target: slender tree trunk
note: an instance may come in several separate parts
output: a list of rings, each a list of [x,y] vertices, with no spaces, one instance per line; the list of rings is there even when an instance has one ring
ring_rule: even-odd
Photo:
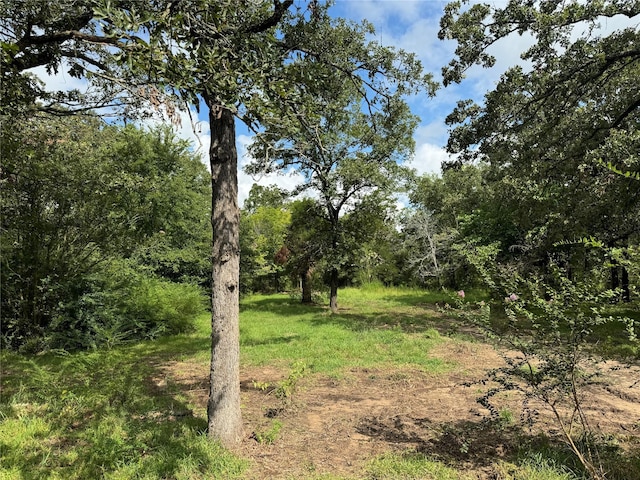
[[[233,114],[227,109],[214,104],[209,97],[205,98],[210,110],[211,143],[210,156],[212,183],[212,214],[211,218],[213,231],[212,270],[212,344],[210,374],[210,386],[208,406],[208,436],[228,446],[240,441],[243,433],[240,406],[239,358],[239,214],[237,196],[237,153],[235,145],[235,120]]]
[[[301,275],[302,299],[302,304],[312,304],[312,270],[311,266],[307,265]]]
[[[614,261],[616,260],[612,261],[612,265],[610,269],[611,289],[614,290],[620,287],[620,283],[618,271],[618,265],[616,261]]]
[[[630,302],[630,286],[628,270],[624,266],[620,269],[622,270],[621,275],[621,287],[623,291],[622,294],[622,298],[623,302]]]
[[[332,249],[335,254],[338,250],[339,238],[339,209],[335,208],[327,199],[327,207],[332,230]],[[338,307],[337,298],[338,294],[339,272],[337,267],[334,267],[330,273],[330,308],[332,313],[338,313]]]
[[[337,301],[338,291],[339,273],[337,269],[333,269],[330,273],[330,308],[333,314],[338,312],[338,305]]]

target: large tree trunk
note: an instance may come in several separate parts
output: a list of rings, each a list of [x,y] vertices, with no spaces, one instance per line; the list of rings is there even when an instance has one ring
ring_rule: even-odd
[[[312,269],[310,265],[307,265],[303,272],[301,274],[302,298],[302,304],[312,304]]]
[[[213,104],[206,98],[210,113],[211,140],[210,157],[212,181],[212,214],[211,218],[213,231],[212,270],[212,344],[210,374],[210,386],[208,406],[208,436],[228,446],[240,441],[242,437],[242,420],[240,408],[239,354],[239,214],[237,196],[237,153],[235,145],[235,120],[233,114],[227,109]]]

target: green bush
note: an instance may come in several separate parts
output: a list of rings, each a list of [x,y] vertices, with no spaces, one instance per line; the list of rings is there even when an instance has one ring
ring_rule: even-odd
[[[73,350],[104,346],[109,347],[129,341],[156,337],[163,334],[185,333],[194,330],[194,319],[206,310],[205,297],[201,288],[194,284],[176,283],[156,277],[125,260],[115,260],[103,266],[101,270],[88,278],[83,286],[84,292],[77,300],[61,306],[48,331],[46,345],[50,348]]]
[[[193,319],[203,312],[205,304],[202,290],[197,285],[176,283],[154,277],[142,276],[124,299],[122,314],[146,326],[150,331],[159,329],[164,332],[173,334],[188,332],[194,329]]]

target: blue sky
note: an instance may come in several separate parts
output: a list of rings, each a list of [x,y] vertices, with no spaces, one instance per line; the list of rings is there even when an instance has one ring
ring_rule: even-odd
[[[385,45],[397,47],[416,54],[421,61],[426,72],[431,72],[436,80],[440,79],[441,70],[454,56],[455,42],[438,40],[439,21],[447,1],[439,0],[336,0],[330,14],[359,22],[365,18],[376,27],[376,40]],[[414,135],[416,146],[415,155],[409,164],[420,173],[439,172],[441,162],[449,157],[443,148],[447,140],[448,128],[445,124],[445,118],[452,110],[458,100],[470,98],[480,102],[485,93],[495,85],[501,73],[511,66],[523,63],[519,56],[533,42],[529,36],[514,35],[496,44],[490,50],[497,58],[496,66],[489,70],[478,68],[471,69],[462,84],[440,89],[435,98],[429,98],[426,94],[413,97],[409,101],[412,111],[422,119]],[[180,136],[190,139],[201,153],[204,161],[208,163],[207,153],[210,141],[206,112],[201,112],[200,118],[193,118],[198,123],[195,130],[187,114],[182,115],[182,125],[178,130]],[[289,189],[293,188],[301,179],[295,175],[281,176],[272,175],[259,178],[253,178],[239,171],[239,194],[241,206],[254,182],[264,185],[276,184]],[[240,167],[250,161],[246,156],[246,146],[250,141],[250,134],[239,121],[236,129]],[[82,82],[70,77],[62,71],[56,76],[47,78],[47,83],[55,84],[55,88],[82,88]],[[604,30],[609,30],[629,24],[629,20],[613,18],[605,21]],[[489,0],[497,7],[506,5],[506,0]],[[46,79],[45,69],[39,69],[36,73]]]

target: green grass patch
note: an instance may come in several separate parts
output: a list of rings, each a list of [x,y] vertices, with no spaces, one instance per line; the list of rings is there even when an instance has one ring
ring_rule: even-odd
[[[206,419],[190,414],[192,407],[171,391],[159,392],[150,380],[156,373],[153,358],[163,354],[164,343],[151,355],[153,342],[143,342],[135,347],[70,354],[49,354],[30,358],[2,353],[3,393],[0,403],[0,479],[75,479],[102,478],[115,479],[148,478],[202,479],[209,478],[240,478],[248,463],[230,454],[205,437]],[[182,345],[183,336],[175,336],[174,340]]]
[[[104,349],[72,353],[61,351],[31,356],[2,352],[2,396],[0,400],[0,478],[12,479],[161,478],[240,478],[248,464],[207,439],[205,412],[196,412],[185,394],[175,384],[159,389],[152,379],[163,375],[158,366],[170,361],[207,362],[210,354],[210,316],[206,314],[197,318],[193,332]],[[435,319],[424,306],[424,292],[399,289],[364,291],[348,289],[341,291],[341,314],[333,315],[324,306],[304,306],[287,296],[252,296],[243,300],[241,307],[241,340],[242,360],[246,365],[283,364],[289,367],[299,361],[309,368],[309,373],[320,372],[338,375],[346,369],[358,367],[414,366],[433,372],[445,371],[451,366],[428,356],[430,349],[444,340],[433,327]],[[279,434],[275,429],[264,432],[266,440]]]
[[[447,371],[451,366],[443,361],[428,357],[429,350],[443,341],[437,331],[432,328],[434,317],[424,308],[417,310],[415,306],[407,304],[396,295],[391,294],[387,297],[359,297],[355,289],[347,289],[341,300],[341,311],[336,315],[323,306],[305,306],[285,295],[252,296],[243,300],[241,310],[241,346],[243,364],[262,365],[279,361],[285,364],[301,359],[315,372],[334,374],[349,368],[381,366],[415,366],[434,373]]]
[[[182,387],[169,381],[160,386],[157,380],[165,375],[162,366],[173,360],[207,364],[210,354],[210,315],[198,316],[193,332],[108,348],[69,354],[63,351],[31,356],[1,352],[2,392],[0,399],[0,479],[169,479],[242,478],[249,464],[207,439],[205,412],[194,407]],[[431,304],[450,300],[448,292],[427,293],[419,290],[370,288],[340,290],[340,313],[332,315],[325,305],[305,306],[287,295],[249,296],[241,302],[241,352],[243,365],[274,365],[290,369],[292,373],[281,385],[283,403],[292,393],[299,376],[320,373],[340,377],[353,368],[415,368],[434,373],[446,372],[453,366],[429,355],[433,348],[447,341],[439,332],[444,321],[449,323]],[[466,479],[465,473],[417,453],[383,455],[373,460],[356,479]],[[498,465],[506,479],[572,480],[563,460],[556,461],[547,451],[538,458],[519,458]],[[609,471],[640,472],[637,458],[615,456]],[[278,440],[283,426],[275,421],[260,432],[264,445]],[[306,480],[346,480],[342,477],[310,471]],[[513,420],[505,413],[505,423]]]
[[[440,462],[431,460],[422,454],[411,452],[406,452],[401,454],[393,453],[385,454],[378,457],[371,461],[367,468],[367,480],[469,480],[472,478],[464,474],[453,468],[447,466]]]

